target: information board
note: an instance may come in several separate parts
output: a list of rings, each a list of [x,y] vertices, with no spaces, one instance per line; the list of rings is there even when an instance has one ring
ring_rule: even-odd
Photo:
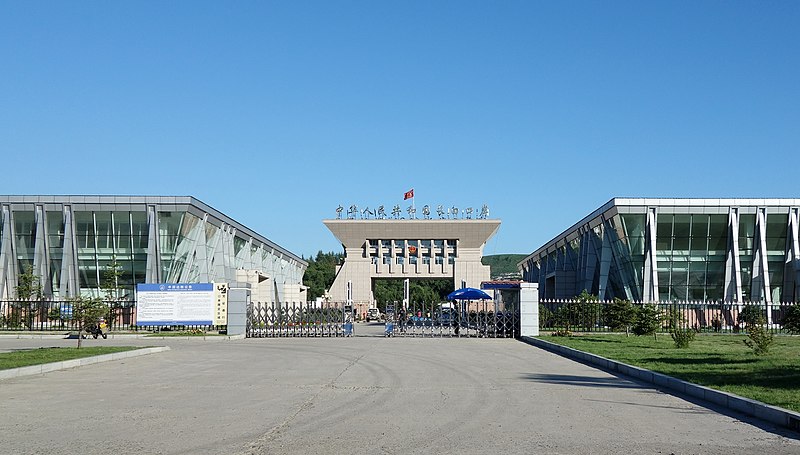
[[[214,325],[216,303],[213,283],[180,283],[158,284],[137,284],[137,325],[148,326],[193,325]]]

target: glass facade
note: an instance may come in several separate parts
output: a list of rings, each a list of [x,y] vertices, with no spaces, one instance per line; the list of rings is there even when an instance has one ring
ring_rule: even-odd
[[[737,200],[725,205],[726,200],[661,200],[615,199],[531,255],[519,264],[525,281],[538,282],[541,298],[570,298],[585,290],[604,299],[620,298],[656,301],[795,301],[800,295],[800,252],[798,248],[798,208],[800,200],[760,200]]]
[[[142,197],[120,202],[113,196],[98,197],[91,204],[80,200],[86,197],[0,196],[2,211],[0,218],[0,283],[4,299],[13,298],[20,274],[30,271],[39,275],[46,297],[65,298],[77,295],[102,295],[105,271],[115,261],[121,274],[116,284],[118,296],[132,296],[137,283],[234,282],[236,269],[258,270],[273,279],[280,295],[281,284],[301,284],[306,265],[303,260],[192,198]]]
[[[660,214],[657,221],[656,236],[656,250],[658,281],[659,287],[658,292],[659,300],[665,301],[680,300],[707,300],[714,301],[723,299],[724,287],[723,285],[727,247],[727,215],[687,214]]]

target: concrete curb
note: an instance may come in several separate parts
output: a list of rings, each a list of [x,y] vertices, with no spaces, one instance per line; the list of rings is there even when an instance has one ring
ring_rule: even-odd
[[[145,355],[166,351],[171,349],[168,347],[153,347],[115,353],[56,362],[4,370],[0,370],[0,380],[42,374],[54,371],[94,364],[104,362],[113,361]]]
[[[108,333],[108,339],[149,339],[162,340],[166,339],[189,340],[216,341],[238,340],[245,339],[245,334],[225,336],[224,335],[214,336],[158,336],[139,334],[120,334]],[[19,334],[0,334],[0,339],[66,339],[71,336],[68,334],[39,334],[21,333]]]
[[[795,431],[800,431],[800,413],[784,409],[730,393],[712,389],[638,367],[629,365],[599,356],[556,344],[536,338],[524,336],[520,339],[528,344],[542,348],[560,355],[592,365],[608,371],[617,372],[644,382],[650,383],[662,388],[668,389],[724,407]]]

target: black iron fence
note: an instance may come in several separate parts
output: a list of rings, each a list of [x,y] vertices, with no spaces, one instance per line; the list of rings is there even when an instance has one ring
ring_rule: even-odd
[[[411,303],[405,308],[398,304],[393,305],[394,311],[386,313],[385,317],[391,325],[386,335],[404,337],[473,337],[514,338],[519,336],[520,325],[519,309],[514,305],[491,301],[462,301],[464,302],[426,303]]]
[[[636,302],[630,304],[634,312],[646,307],[652,308],[659,321],[660,331],[667,332],[674,327],[692,329],[699,332],[736,333],[743,332],[748,324],[762,324],[772,333],[786,332],[790,308],[800,305],[796,303],[771,303],[759,302],[741,303],[719,302],[693,302],[654,302],[650,303]],[[619,323],[619,301],[546,300],[539,302],[539,323],[541,331],[607,332],[625,330]]]
[[[307,303],[268,303],[254,302],[249,304],[247,311],[246,337],[335,337],[352,335],[354,314],[352,309],[341,303],[326,302],[321,304]]]
[[[56,331],[56,332],[77,330],[79,323],[73,316],[74,303],[68,300],[5,300],[0,302],[0,330],[7,331],[32,331],[39,332]],[[171,330],[190,330],[197,329],[205,331],[226,329],[225,327],[207,326],[172,326],[168,327],[136,325],[136,302],[131,300],[103,301],[108,307],[108,315],[105,319],[109,330],[114,331],[148,331]]]

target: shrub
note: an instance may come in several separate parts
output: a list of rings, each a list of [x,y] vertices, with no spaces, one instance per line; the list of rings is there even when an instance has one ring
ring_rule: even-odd
[[[18,328],[22,326],[22,315],[20,309],[12,308],[11,312],[5,319],[5,325],[10,328]]]
[[[657,309],[655,305],[649,304],[641,305],[637,310],[637,316],[632,328],[633,333],[638,336],[647,335],[652,335],[657,339],[657,331],[661,324],[662,316],[661,311]]]
[[[556,323],[564,326],[568,332],[574,327],[589,329],[594,328],[597,324],[599,317],[599,303],[597,303],[597,297],[590,294],[585,290],[573,300],[567,301],[562,307],[558,309],[554,316]]]
[[[783,329],[793,334],[800,334],[800,305],[793,305],[795,306],[788,307],[785,313],[784,317],[782,321]]]
[[[670,334],[675,344],[675,348],[688,348],[690,343],[694,340],[696,332],[692,329],[688,328],[675,328],[670,331]]]
[[[539,324],[540,328],[546,327],[550,327],[552,323],[553,316],[553,312],[543,305],[544,304],[539,304]]]
[[[559,330],[552,333],[553,336],[566,337],[571,337],[573,333],[568,330]]]
[[[685,327],[686,320],[683,312],[677,308],[671,307],[666,314],[669,332],[677,348],[688,348],[690,342],[694,340],[695,336],[695,332],[692,328]]]
[[[749,304],[751,305],[745,305],[737,317],[737,321],[746,325],[747,326],[763,324],[766,319],[766,315],[765,308],[763,308],[759,305]]]
[[[762,324],[754,324],[747,327],[748,339],[744,340],[744,344],[751,348],[756,355],[764,355],[768,353],[773,341],[773,335],[769,333],[766,327]]]
[[[713,328],[714,332],[720,332],[722,328],[723,324],[722,320],[717,316],[715,316],[711,321],[711,325]]]
[[[614,331],[620,331],[624,329],[627,337],[632,325],[636,322],[637,310],[630,301],[615,298],[613,302],[605,307],[602,312],[604,322]]]

